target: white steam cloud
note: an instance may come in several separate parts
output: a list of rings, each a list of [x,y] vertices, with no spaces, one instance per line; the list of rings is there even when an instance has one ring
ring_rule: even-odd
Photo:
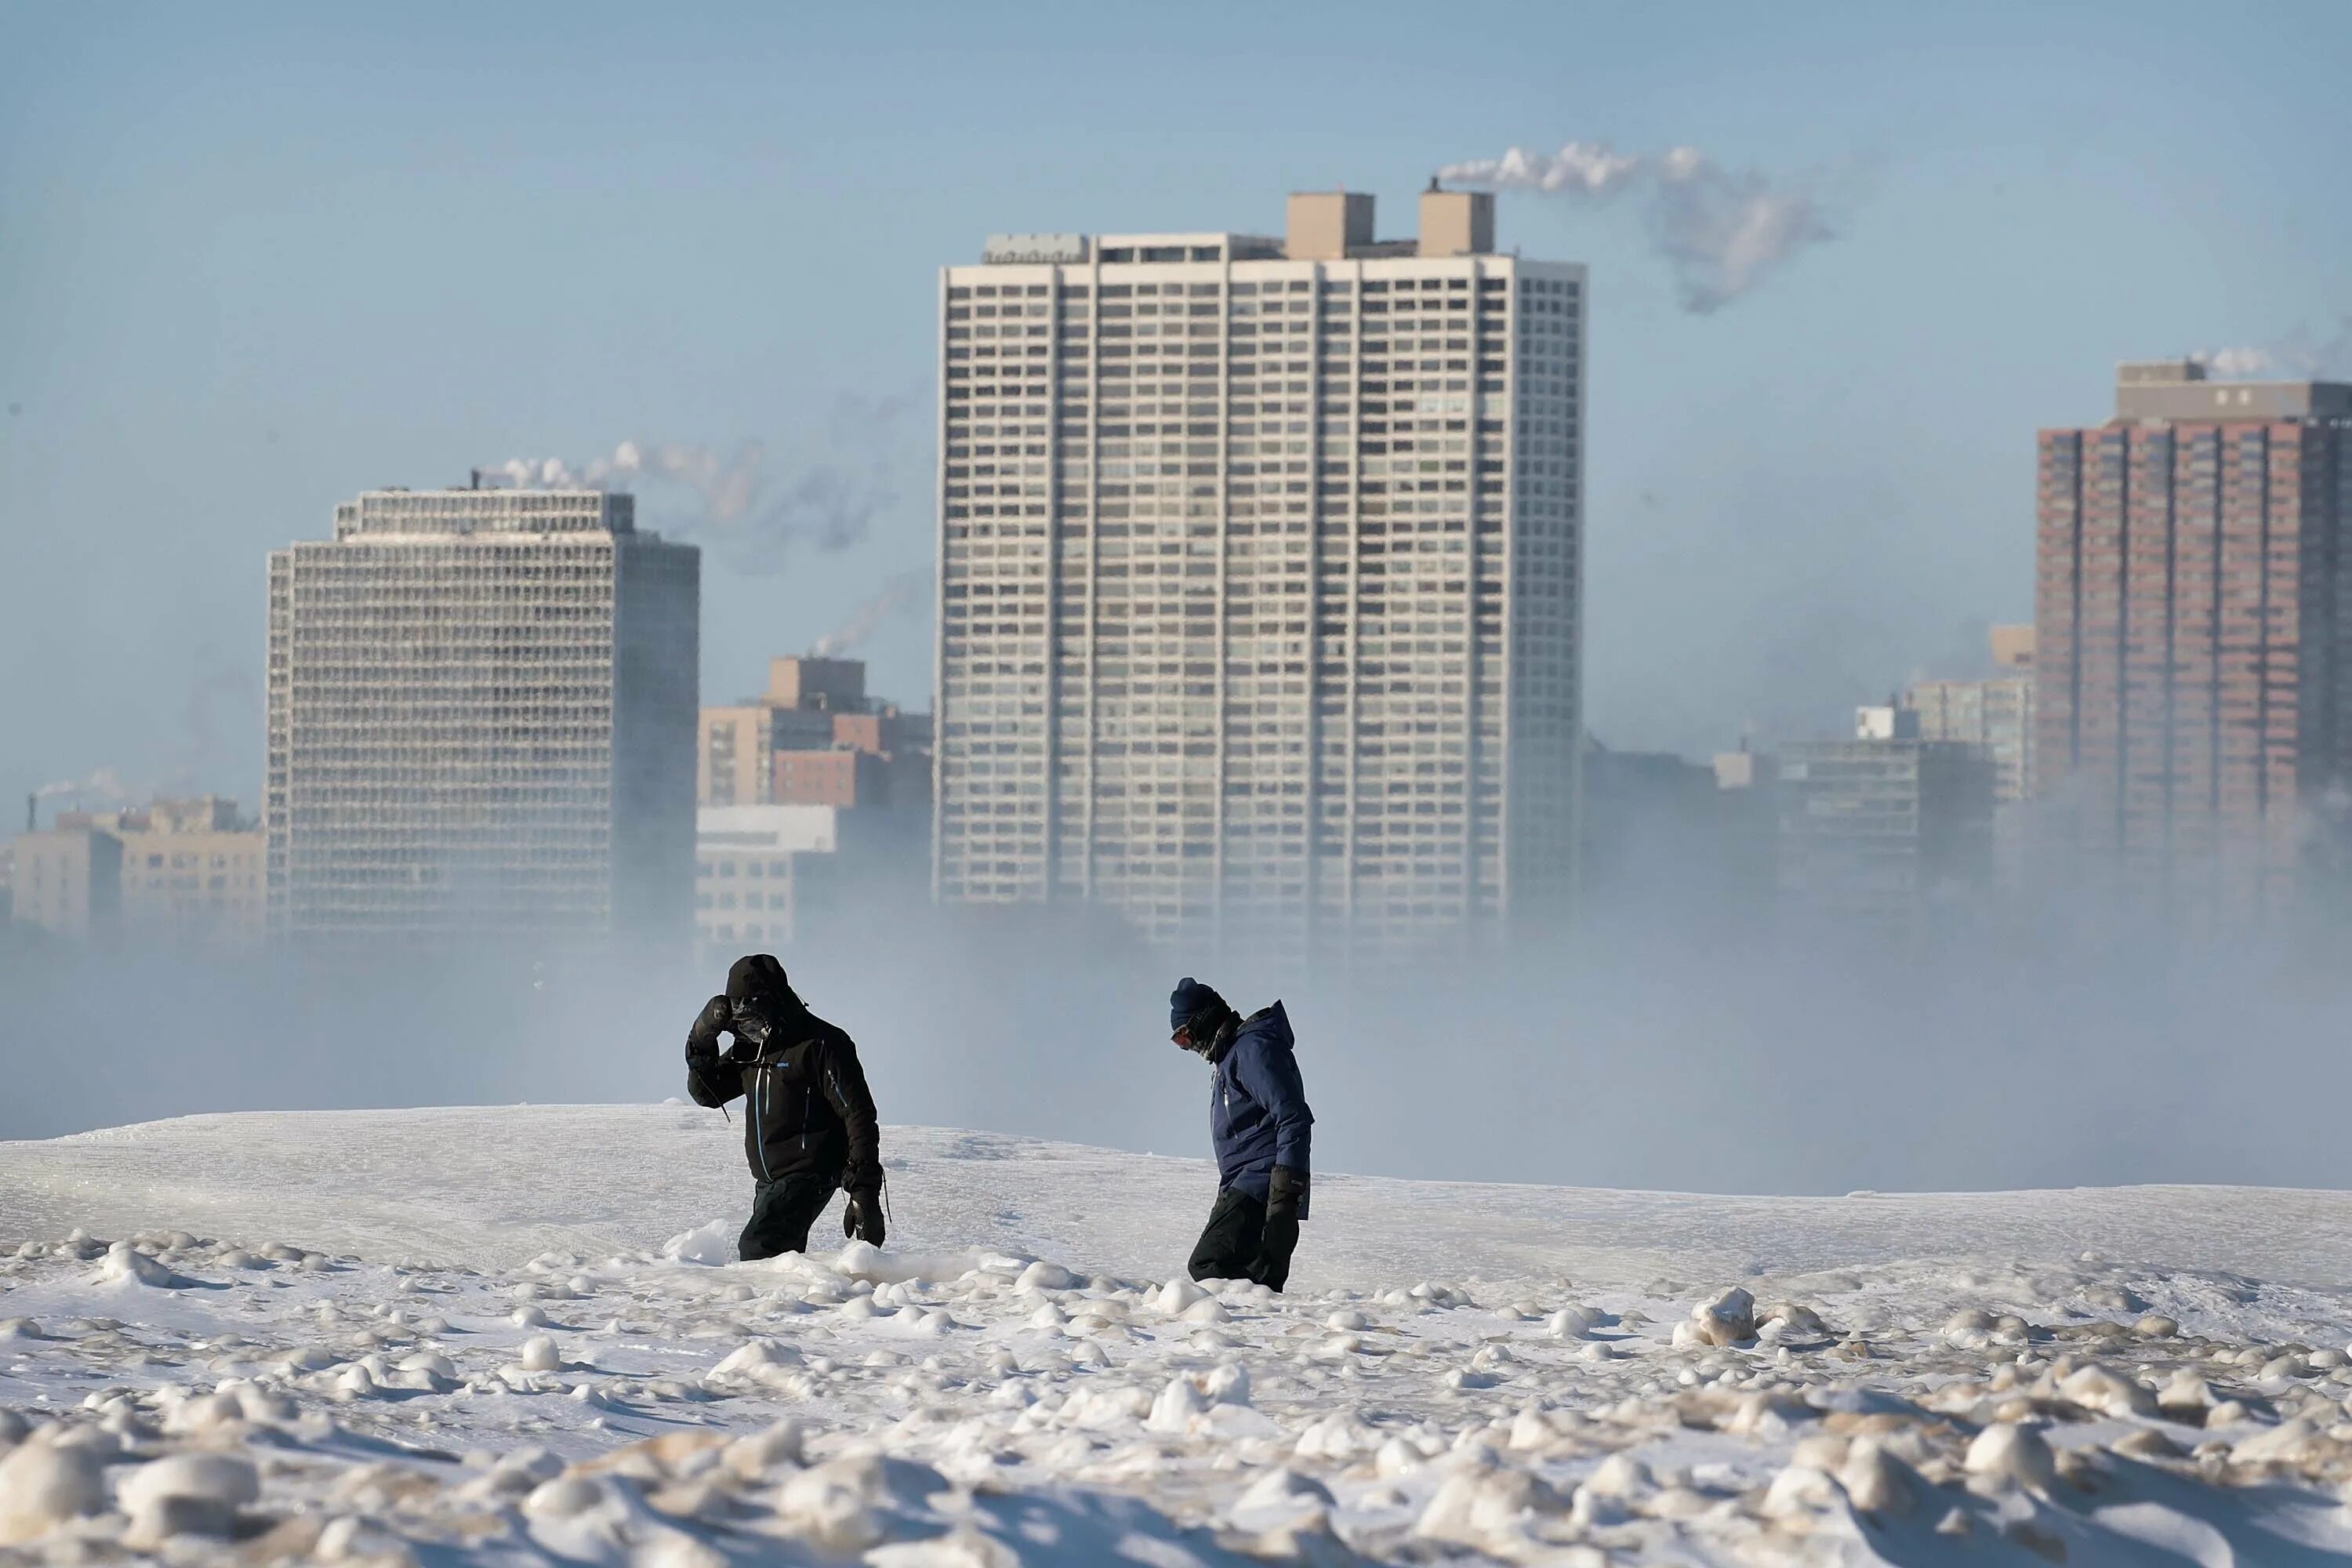
[[[515,458],[479,470],[485,482],[530,489],[579,488],[629,490],[657,501],[662,490],[690,492],[691,510],[661,524],[667,531],[714,550],[736,570],[754,575],[775,572],[798,545],[835,552],[864,540],[876,518],[898,499],[892,455],[886,448],[914,404],[908,397],[844,400],[833,418],[831,450],[849,457],[805,464],[782,479],[771,478],[764,444],[749,439],[727,453],[704,444],[623,440],[609,454],[575,465],[562,458]]]
[[[893,575],[877,593],[859,605],[842,624],[820,637],[811,647],[811,655],[817,658],[838,657],[853,651],[890,618],[920,609],[932,581],[929,572],[911,571]]]
[[[126,801],[131,794],[111,766],[100,766],[85,779],[62,781],[45,784],[33,792],[37,798],[44,800],[69,795],[78,797],[88,796],[115,802]]]
[[[2334,333],[2323,338],[2305,324],[2266,345],[2234,345],[2193,355],[2214,375],[2227,379],[2337,377],[2352,375],[2352,315],[2339,316]]]
[[[1452,163],[1437,171],[1441,181],[1501,191],[1524,191],[1588,201],[1606,201],[1630,191],[1641,194],[1654,247],[1670,264],[1683,308],[1699,315],[1712,312],[1748,293],[1803,247],[1836,237],[1820,196],[1807,184],[1777,184],[1758,171],[1729,169],[1687,145],[1654,155],[1618,153],[1604,143],[1570,142],[1550,153],[1512,148],[1500,157]]]

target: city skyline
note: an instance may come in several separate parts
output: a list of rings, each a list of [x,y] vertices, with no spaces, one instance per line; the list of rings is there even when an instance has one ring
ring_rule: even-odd
[[[1499,176],[1498,244],[1588,262],[1596,284],[1590,718],[1612,743],[1703,752],[1753,723],[1762,736],[1833,726],[1842,708],[1975,640],[1962,622],[2028,615],[2032,491],[2015,459],[2032,427],[2079,419],[2115,361],[2201,348],[2312,356],[2336,336],[2345,229],[2307,107],[2334,16],[2212,39],[2162,6],[2136,8],[2127,40],[2091,16],[1995,8],[1978,22],[2015,47],[1939,50],[1921,20],[1713,17],[1672,36],[1628,16],[1517,17],[1519,38],[1479,67],[1414,58],[1376,20],[1356,59],[1424,106],[1407,124],[1367,121],[1339,81],[1275,87],[1277,63],[1315,43],[1313,17],[1253,18],[1265,55],[1217,87],[1252,129],[1133,130],[1101,89],[1035,95],[1028,121],[942,140],[925,134],[961,47],[907,55],[888,81],[839,62],[873,58],[861,24],[834,17],[795,27],[719,9],[653,34],[608,12],[541,30],[519,9],[468,30],[339,19],[33,17],[0,103],[0,161],[26,240],[0,278],[0,475],[19,563],[0,596],[0,657],[54,675],[8,690],[0,783],[12,795],[109,765],[134,784],[259,796],[261,670],[247,561],[367,484],[461,482],[467,468],[552,454],[583,462],[626,439],[685,442],[697,460],[639,492],[656,526],[709,521],[695,478],[751,483],[778,518],[781,574],[714,525],[707,674],[812,642],[928,555],[929,269],[990,229],[1276,224],[1281,189],[1360,185],[1396,204],[1436,168],[1604,142],[1651,174],[1590,203]],[[1809,201],[1805,244],[1702,315],[1656,234],[1666,153],[1689,145],[1722,180]],[[1073,34],[1041,26],[1033,55],[982,44],[1014,82],[1066,81],[1123,47],[1124,19]],[[929,666],[928,628],[919,616],[887,620],[864,648],[883,688],[916,695]],[[257,140],[256,127],[333,118],[342,132],[331,153]],[[2186,114],[2158,84],[2193,79],[2222,112]],[[495,68],[527,30],[541,72]],[[464,261],[435,237],[462,222]]]

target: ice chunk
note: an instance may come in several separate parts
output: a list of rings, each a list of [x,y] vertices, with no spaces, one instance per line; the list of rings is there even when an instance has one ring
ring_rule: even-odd
[[[1968,1309],[1954,1313],[1941,1328],[1942,1338],[1957,1348],[1967,1350],[1981,1349],[1990,1342],[1996,1326],[1996,1320],[1991,1314],[1979,1309]]]
[[[1197,1303],[1208,1298],[1208,1292],[1190,1278],[1178,1275],[1159,1289],[1152,1303],[1155,1310],[1169,1316],[1181,1316]]]
[[[944,1535],[924,1540],[899,1542],[879,1546],[866,1553],[862,1561],[872,1568],[1019,1568],[1024,1559],[1009,1545],[967,1526],[960,1526]]]
[[[803,1461],[804,1440],[803,1430],[797,1423],[787,1420],[729,1444],[724,1452],[724,1461],[728,1468],[745,1479],[752,1479],[782,1465],[799,1466]]]
[[[128,1242],[118,1242],[109,1247],[100,1269],[98,1282],[103,1284],[126,1284],[158,1289],[177,1289],[188,1288],[196,1283],[137,1250]]]
[[[1734,1287],[1713,1300],[1695,1307],[1690,1317],[1699,1342],[1719,1347],[1748,1342],[1755,1338],[1755,1303],[1748,1290]]]
[[[1546,1320],[1545,1331],[1550,1338],[1585,1340],[1603,1322],[1603,1314],[1591,1308],[1584,1306],[1568,1306],[1556,1310]]]
[[[1045,1260],[1031,1262],[1015,1281],[1015,1289],[1021,1290],[1056,1291],[1078,1289],[1082,1283],[1081,1279],[1065,1267]]]
[[[2277,1463],[2286,1465],[2296,1465],[2311,1456],[2319,1444],[2319,1434],[2311,1422],[2298,1417],[2284,1421],[2273,1427],[2266,1428],[2235,1444],[2231,1458],[2241,1464]]]
[[[1831,1510],[1843,1500],[1841,1486],[1822,1470],[1811,1465],[1792,1463],[1776,1475],[1760,1504],[1760,1510],[1769,1519],[1790,1519]],[[1580,1504],[1585,1493],[1580,1491]]]
[[[100,1510],[105,1497],[100,1457],[84,1447],[58,1445],[44,1432],[11,1449],[0,1461],[0,1544],[22,1544],[37,1541],[65,1521]]]
[[[724,1219],[714,1219],[701,1226],[671,1237],[661,1247],[661,1256],[675,1261],[703,1266],[719,1266],[736,1261],[736,1228]]]
[[[583,1475],[563,1475],[541,1484],[525,1498],[522,1507],[525,1513],[538,1518],[570,1519],[595,1509],[606,1500],[605,1485],[594,1477]]]
[[[1302,1458],[1337,1459],[1349,1458],[1365,1445],[1371,1432],[1343,1413],[1334,1412],[1320,1418],[1307,1427],[1296,1443],[1294,1451]]]
[[[1176,1435],[1191,1431],[1194,1419],[1207,1411],[1209,1402],[1191,1379],[1180,1376],[1170,1382],[1153,1403],[1145,1424],[1150,1431]]]
[[[1227,1362],[1213,1369],[1203,1381],[1202,1391],[1213,1403],[1245,1406],[1251,1404],[1251,1377],[1246,1366],[1238,1362]]]
[[[1266,1511],[1288,1511],[1308,1507],[1330,1508],[1334,1501],[1331,1492],[1321,1483],[1285,1467],[1276,1467],[1260,1477],[1242,1492],[1236,1501],[1236,1510]]]
[[[801,1365],[803,1358],[799,1352],[767,1339],[756,1339],[742,1345],[724,1358],[713,1368],[710,1375],[715,1378],[738,1378],[759,1379],[770,1369]]]
[[[1517,1468],[1487,1469],[1475,1467],[1457,1470],[1441,1485],[1415,1523],[1414,1533],[1425,1539],[1483,1548],[1497,1555],[1522,1556],[1514,1539],[1524,1536],[1526,1521],[1539,1512],[1557,1512],[1557,1499],[1534,1476]]]
[[[912,1510],[923,1508],[929,1498],[948,1488],[945,1479],[928,1466],[866,1453],[845,1456],[793,1476],[778,1490],[776,1505],[780,1521],[824,1550],[841,1556],[862,1552],[879,1543],[890,1532],[886,1510]]]
[[[223,1535],[229,1532],[239,1509],[258,1500],[258,1476],[253,1462],[240,1454],[202,1452],[175,1454],[139,1466],[121,1483],[119,1496],[123,1508],[132,1518],[132,1539],[153,1542],[179,1534]]]
[[[1913,1492],[1903,1467],[1874,1440],[1867,1437],[1853,1442],[1838,1477],[1853,1506],[1866,1512],[1900,1515],[1908,1512],[1913,1505]]]
[[[562,1362],[556,1341],[550,1335],[539,1334],[525,1340],[518,1352],[518,1363],[525,1372],[542,1373],[559,1371]]]
[[[2030,1489],[2045,1489],[2055,1476],[2054,1458],[2045,1438],[2034,1428],[2009,1423],[1997,1423],[1986,1427],[1969,1444],[1964,1463],[1969,1474],[1995,1480],[2007,1480]]]
[[[2096,1364],[2084,1364],[2062,1381],[2058,1389],[2063,1397],[2084,1408],[2116,1417],[2130,1416],[2154,1417],[2158,1410],[2157,1397],[2142,1385]]]

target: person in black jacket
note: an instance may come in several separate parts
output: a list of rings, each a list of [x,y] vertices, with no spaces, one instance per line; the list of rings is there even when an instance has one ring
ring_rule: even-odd
[[[1172,1043],[1202,1058],[1212,1068],[1211,1133],[1219,1169],[1219,1194],[1187,1268],[1193,1279],[1248,1279],[1281,1291],[1286,1283],[1302,1222],[1307,1218],[1312,1117],[1294,1054],[1295,1037],[1281,1001],[1244,1019],[1213,987],[1187,975],[1171,994]]]
[[[853,1041],[844,1031],[813,1015],[791,987],[780,962],[771,954],[740,958],[730,969],[726,994],[713,997],[693,1023],[686,1046],[688,1091],[697,1103],[715,1109],[741,1097],[747,1102],[746,1152],[756,1184],[751,1215],[739,1239],[739,1255],[746,1261],[806,1249],[811,1226],[838,1188],[847,1190],[843,1230],[879,1247],[886,1237],[877,1112]],[[718,1037],[730,1032],[735,1042],[722,1058]]]

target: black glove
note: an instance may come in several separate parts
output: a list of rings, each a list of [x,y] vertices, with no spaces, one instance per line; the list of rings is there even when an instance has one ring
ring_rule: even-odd
[[[1272,1172],[1258,1258],[1250,1270],[1251,1279],[1278,1291],[1285,1288],[1302,1219],[1307,1208],[1308,1173],[1277,1165]]]
[[[860,1238],[877,1247],[884,1244],[887,1230],[880,1193],[877,1188],[849,1192],[844,1212],[843,1226],[845,1236]]]
[[[1267,1211],[1269,1220],[1282,1215],[1302,1222],[1308,1218],[1310,1179],[1307,1172],[1277,1164],[1270,1175]]]
[[[723,995],[712,997],[698,1016],[689,1030],[686,1045],[686,1054],[690,1063],[698,1058],[716,1058],[719,1036],[732,1028],[733,1017],[731,1006]]]

